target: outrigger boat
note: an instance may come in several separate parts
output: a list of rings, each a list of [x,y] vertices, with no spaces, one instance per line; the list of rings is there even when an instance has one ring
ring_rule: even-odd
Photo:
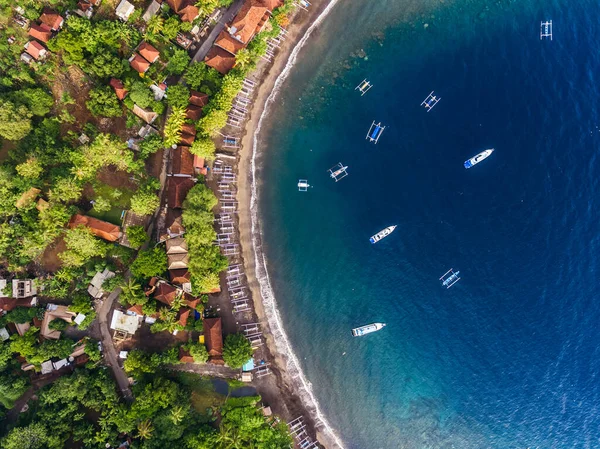
[[[387,325],[384,323],[374,323],[352,329],[352,334],[354,337],[358,337],[366,335],[380,330],[382,329]]]
[[[309,182],[305,179],[300,179],[298,183],[298,190],[302,192],[306,192],[310,186],[308,183]]]
[[[384,238],[388,236],[394,231],[397,226],[398,225],[394,225],[392,226],[387,227],[371,237],[370,236],[370,241],[373,245],[374,244],[378,242]]]
[[[347,176],[348,174],[347,172],[348,166],[343,166],[341,162],[339,163],[328,170],[330,173],[330,177],[334,179],[337,182]]]
[[[421,106],[424,106],[428,113],[441,99],[441,98],[434,96],[434,92],[433,90],[421,104]]]
[[[366,79],[365,79],[354,89],[360,91],[362,97],[373,85]]]
[[[460,272],[461,271],[454,272],[452,268],[451,269],[447,271],[444,275],[441,276],[439,280],[442,281],[442,285],[446,287],[448,289],[461,279],[459,276]]]
[[[552,41],[552,20],[548,21],[543,21],[541,22],[540,31],[540,39],[543,40],[544,38],[548,38]]]
[[[494,149],[486,149],[480,153],[464,162],[464,166],[466,169],[470,168],[479,163],[491,155],[494,151]]]
[[[366,136],[366,139],[369,139],[371,143],[372,142],[377,143],[381,135],[385,129],[385,126],[382,126],[380,121],[377,125],[374,120]]]

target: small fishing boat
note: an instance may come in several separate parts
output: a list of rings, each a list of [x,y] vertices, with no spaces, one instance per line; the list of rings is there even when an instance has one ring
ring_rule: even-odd
[[[464,167],[468,169],[475,165],[479,163],[490,156],[494,151],[494,149],[486,149],[480,153],[464,162]]]
[[[378,242],[384,238],[388,236],[396,229],[397,225],[395,225],[387,227],[371,237],[370,236],[370,241],[373,245],[374,244]]]
[[[358,337],[366,335],[380,330],[382,329],[387,325],[384,323],[374,323],[352,329],[352,334],[354,337]]]

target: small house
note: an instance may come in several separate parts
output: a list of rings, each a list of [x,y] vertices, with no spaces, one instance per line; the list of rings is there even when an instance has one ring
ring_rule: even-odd
[[[24,280],[14,279],[12,282],[12,298],[17,299],[31,297],[37,295],[37,287],[34,279],[28,279]]]
[[[145,22],[149,22],[151,18],[157,14],[161,7],[161,3],[156,0],[153,0],[151,4],[148,7],[142,16],[142,18]]]
[[[182,253],[172,254],[168,255],[168,269],[171,270],[180,269],[184,269],[188,267],[189,261],[189,255],[186,251],[186,253]]]
[[[46,56],[47,52],[43,45],[36,41],[30,41],[25,44],[25,51],[32,57],[36,60],[42,59]]]
[[[183,177],[192,177],[194,174],[194,156],[190,152],[189,147],[183,146],[178,146],[172,151],[171,164],[168,173],[170,176]]]
[[[205,93],[193,90],[190,90],[190,94],[189,103],[200,107],[203,107],[207,105],[209,100],[209,96]]]
[[[222,357],[223,353],[223,342],[221,318],[203,318],[205,342],[209,356],[209,363],[220,365],[224,365],[224,361]]]
[[[116,95],[119,100],[123,100],[126,96],[128,92],[125,88],[123,83],[122,81],[115,78],[111,78],[109,84],[114,90]]]
[[[188,193],[195,184],[191,178],[169,177],[167,184],[167,197],[168,207],[173,208],[183,208],[183,203]]]
[[[132,112],[137,116],[143,120],[148,124],[152,124],[156,119],[158,116],[158,114],[152,111],[144,109],[135,104],[133,109]]]
[[[103,284],[106,280],[114,277],[115,273],[105,268],[102,272],[98,271],[94,276],[90,282],[88,288],[88,292],[93,298],[98,299],[102,297],[105,293],[102,287]]]
[[[185,239],[181,237],[170,239],[166,241],[166,251],[167,255],[178,254],[186,254],[188,251],[188,247]]]
[[[126,0],[122,0],[117,7],[115,13],[121,20],[126,21],[129,19],[130,15],[134,12],[135,8],[133,4],[132,4]]]
[[[50,27],[44,23],[42,23],[39,25],[34,23],[29,30],[28,35],[44,43],[48,42],[52,36],[52,31]]]
[[[205,165],[205,159],[199,156],[195,155],[194,154],[193,164],[194,170],[196,174],[201,174],[205,176],[206,176],[208,172],[208,168]]]
[[[186,22],[193,22],[200,14],[199,9],[195,6],[196,0],[167,0],[167,3],[172,10],[180,17],[181,21]]]
[[[159,59],[160,55],[159,51],[154,47],[147,42],[143,42],[138,48],[137,51],[143,58],[151,64],[155,62]]]
[[[116,331],[121,332],[127,335],[132,335],[136,332],[140,325],[139,317],[132,316],[125,314],[119,310],[115,310],[112,316],[110,328]]]
[[[187,108],[186,111],[186,118],[193,121],[198,121],[202,116],[202,107],[190,104]]]
[[[77,4],[77,8],[75,11],[76,14],[82,17],[89,19],[92,17],[93,13],[93,8],[92,4],[85,0],[80,0]]]
[[[50,329],[49,324],[56,319],[62,319],[68,323],[72,323],[76,313],[69,311],[67,306],[52,304],[48,304],[41,326],[40,333],[41,336],[47,339],[60,339],[61,331]]]
[[[45,8],[42,14],[39,19],[42,23],[47,25],[52,31],[57,31],[63,26],[64,20],[62,16],[61,16],[55,11],[48,8]]]
[[[136,71],[141,74],[146,72],[149,68],[150,64],[147,60],[137,53],[135,53],[130,57],[129,62],[131,67]]]
[[[78,214],[74,214],[68,224],[71,229],[81,226],[87,227],[94,235],[110,242],[115,242],[120,238],[121,234],[120,227],[111,223],[91,217]]]
[[[236,61],[234,55],[225,50],[217,46],[213,46],[209,51],[206,56],[204,60],[208,66],[213,68],[225,76],[235,65]]]

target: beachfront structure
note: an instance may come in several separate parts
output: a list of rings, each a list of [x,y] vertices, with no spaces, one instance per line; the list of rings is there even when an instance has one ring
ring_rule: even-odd
[[[448,289],[461,279],[459,276],[460,272],[461,271],[454,272],[452,268],[451,269],[447,271],[444,275],[441,276],[439,280],[442,281],[442,285],[446,287]]]
[[[188,193],[195,184],[191,178],[173,177],[169,177],[167,184],[167,202],[169,208],[179,208],[179,209],[183,207],[183,203]]]
[[[544,38],[552,40],[552,20],[548,21],[542,21],[540,27],[540,39],[543,40]]]
[[[383,127],[380,121],[377,125],[374,120],[366,136],[366,140],[367,139],[371,142],[377,143],[381,135],[385,129],[385,125]]]
[[[421,104],[427,111],[428,112],[442,99],[434,95],[434,91],[433,90]]]
[[[370,90],[373,86],[367,79],[365,79],[354,89],[360,91],[362,96]]]
[[[330,177],[334,179],[337,182],[342,179],[348,175],[347,170],[348,166],[343,166],[341,162],[327,170],[330,172]]]

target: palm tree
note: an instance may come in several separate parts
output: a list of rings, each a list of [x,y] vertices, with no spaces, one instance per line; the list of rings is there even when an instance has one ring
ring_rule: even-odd
[[[243,69],[249,64],[250,64],[252,59],[249,50],[245,48],[239,50],[236,56],[236,65]]]
[[[125,302],[127,304],[142,304],[146,298],[142,289],[141,285],[131,278],[129,278],[126,282],[121,285],[121,296],[122,302]]]
[[[184,418],[186,414],[184,407],[180,406],[175,406],[171,411],[171,419],[175,425],[179,424]]]
[[[147,419],[137,424],[139,425],[137,427],[138,433],[138,437],[145,440],[149,439],[153,436],[152,435],[154,428],[150,420],[148,419]]]
[[[159,34],[162,30],[164,25],[164,19],[158,15],[154,15],[149,21],[147,25],[146,32],[155,35]]]

